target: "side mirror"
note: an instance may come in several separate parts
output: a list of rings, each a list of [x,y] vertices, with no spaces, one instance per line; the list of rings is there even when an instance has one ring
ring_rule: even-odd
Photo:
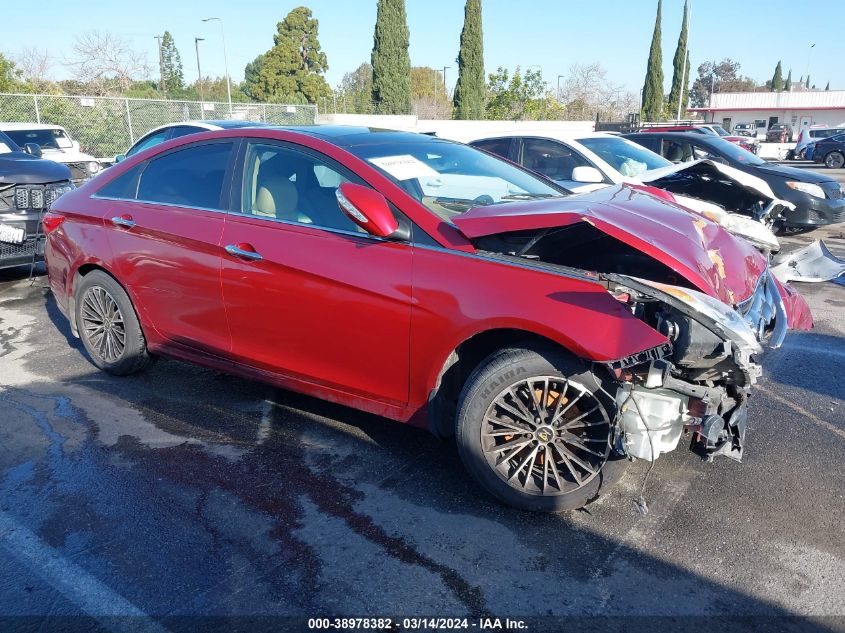
[[[596,168],[591,166],[578,166],[573,169],[571,179],[576,182],[587,183],[604,183],[604,178],[600,171]]]
[[[343,182],[336,191],[336,196],[340,210],[357,225],[375,237],[405,239],[409,237],[407,229],[401,230],[398,222],[384,196],[376,191],[364,186],[347,182]]]
[[[39,158],[42,157],[42,151],[40,145],[35,143],[25,143],[23,147],[24,151],[29,154]]]
[[[114,164],[118,163],[122,161],[126,158],[126,154],[116,154],[114,158]]]

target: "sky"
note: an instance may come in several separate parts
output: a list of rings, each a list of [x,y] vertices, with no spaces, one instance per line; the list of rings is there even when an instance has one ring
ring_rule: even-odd
[[[201,23],[203,17],[215,16],[223,19],[230,75],[239,82],[245,65],[272,46],[277,23],[295,6],[307,5],[319,21],[319,39],[330,64],[326,77],[331,86],[338,86],[344,74],[370,58],[377,0],[303,0],[299,2],[260,0],[89,0],[81,3],[64,0],[42,0],[38,3],[3,1],[4,29],[0,52],[12,58],[28,47],[48,50],[56,62],[50,73],[54,79],[68,78],[69,72],[60,62],[71,57],[74,37],[93,29],[113,32],[147,54],[152,67],[157,69],[157,46],[154,36],[170,30],[180,51],[186,80],[196,80],[195,37],[206,38],[199,44],[203,75],[224,75],[220,22]],[[488,73],[499,67],[539,67],[552,89],[572,64],[599,62],[607,71],[609,80],[637,93],[641,89],[654,25],[656,0],[482,0],[485,66]],[[690,50],[693,77],[700,62],[729,57],[741,63],[741,72],[761,82],[771,78],[777,61],[782,59],[784,78],[791,67],[794,80],[810,71],[812,82],[822,89],[829,80],[832,89],[845,89],[845,0],[692,0]],[[445,67],[450,90],[457,77],[456,59],[463,20],[464,0],[407,0],[411,65]],[[663,0],[663,60],[667,93],[672,79],[672,61],[682,20],[683,0]]]

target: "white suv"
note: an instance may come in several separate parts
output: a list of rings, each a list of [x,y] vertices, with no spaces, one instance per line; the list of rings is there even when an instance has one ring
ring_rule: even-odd
[[[95,157],[80,151],[80,144],[71,138],[63,127],[56,125],[32,123],[14,123],[2,122],[0,126],[0,131],[4,132],[21,147],[28,150],[27,145],[34,144],[40,147],[41,157],[67,165],[71,169],[72,182],[77,186],[88,180],[101,170],[101,166]]]

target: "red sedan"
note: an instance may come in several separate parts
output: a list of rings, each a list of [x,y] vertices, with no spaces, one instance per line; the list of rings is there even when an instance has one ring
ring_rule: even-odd
[[[788,327],[810,328],[812,321],[803,299],[768,273],[766,260],[749,244],[643,188],[615,186],[577,197],[511,164],[464,145],[422,135],[346,127],[315,127],[292,129],[240,129],[191,135],[143,151],[60,199],[44,220],[49,281],[58,303],[96,366],[122,376],[144,368],[153,354],[165,355],[267,382],[427,428],[442,436],[455,435],[465,466],[490,493],[517,507],[550,511],[583,506],[618,477],[628,457],[652,460],[676,447],[686,429],[697,453],[740,458],[745,440],[746,397],[760,371],[756,358],[765,344],[780,345]]]

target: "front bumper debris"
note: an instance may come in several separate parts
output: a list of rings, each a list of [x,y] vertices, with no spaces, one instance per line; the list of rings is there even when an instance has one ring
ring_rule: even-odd
[[[816,240],[811,244],[798,250],[780,254],[774,258],[770,271],[780,282],[785,283],[790,281],[809,282],[821,282],[835,279],[845,273],[845,262],[833,255],[822,240]]]

